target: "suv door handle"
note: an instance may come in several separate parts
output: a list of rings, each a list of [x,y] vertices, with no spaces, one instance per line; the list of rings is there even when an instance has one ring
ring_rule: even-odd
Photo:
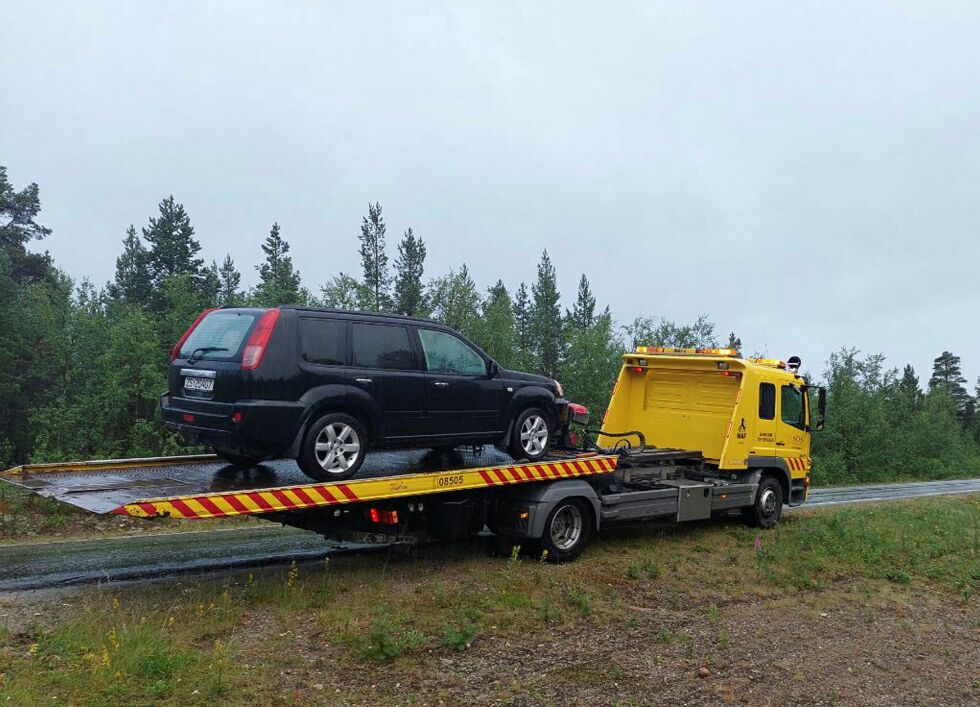
[[[448,387],[450,383],[443,381],[434,381],[433,385],[439,387]]]
[[[369,385],[373,383],[373,380],[369,378],[355,378],[355,382],[364,385]]]

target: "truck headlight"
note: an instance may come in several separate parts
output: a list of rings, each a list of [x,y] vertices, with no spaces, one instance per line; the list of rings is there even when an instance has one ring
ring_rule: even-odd
[[[562,386],[557,380],[553,380],[559,397],[563,397],[564,396],[564,392]]]

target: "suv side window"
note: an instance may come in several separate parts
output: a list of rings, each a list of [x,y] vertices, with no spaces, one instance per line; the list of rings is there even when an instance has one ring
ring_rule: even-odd
[[[428,371],[438,373],[479,376],[485,375],[487,371],[486,363],[484,359],[462,341],[454,336],[444,332],[426,329],[418,329]]]
[[[760,383],[759,392],[759,418],[765,420],[773,420],[775,417],[775,385],[771,383]]]
[[[781,385],[781,411],[780,415],[782,422],[789,424],[800,429],[804,429],[804,408],[802,391],[794,385]]]
[[[300,324],[302,355],[303,360],[310,363],[321,365],[346,365],[346,333],[347,325],[346,321],[317,318],[300,318]]]
[[[359,367],[401,370],[416,370],[416,367],[407,328],[403,326],[378,324],[353,323],[352,331],[353,365]]]

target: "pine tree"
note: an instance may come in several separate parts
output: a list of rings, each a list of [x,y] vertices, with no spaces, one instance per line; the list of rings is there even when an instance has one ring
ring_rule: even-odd
[[[433,315],[436,319],[468,336],[474,337],[478,327],[480,297],[475,284],[468,271],[468,267],[464,264],[458,271],[451,270],[445,277],[439,278],[432,282],[430,300],[434,305]]]
[[[211,264],[207,267],[203,269],[199,282],[201,301],[204,307],[216,307],[221,305],[220,298],[221,281],[220,270],[216,261],[212,260]]]
[[[360,239],[360,252],[364,274],[363,283],[372,291],[372,300],[369,307],[375,311],[386,311],[390,306],[389,295],[390,277],[388,270],[388,257],[385,251],[385,236],[386,228],[380,203],[368,204],[369,210],[368,216],[363,218]]]
[[[945,350],[941,355],[934,360],[933,374],[929,382],[930,389],[941,390],[953,401],[959,418],[964,422],[968,416],[971,398],[965,387],[966,381],[961,372],[961,358]]]
[[[614,335],[614,325],[608,307],[589,326],[570,329],[567,334],[566,356],[562,369],[567,394],[570,399],[586,405],[590,410],[593,420],[601,420],[609,401],[612,388],[621,366],[622,342]]]
[[[277,306],[285,304],[303,304],[304,299],[301,293],[299,273],[295,270],[289,253],[290,247],[287,241],[281,237],[279,223],[274,223],[268,236],[262,246],[266,261],[256,266],[260,279],[253,296],[255,303],[261,306]]]
[[[595,322],[596,318],[595,312],[596,302],[591,290],[586,274],[582,274],[579,282],[577,296],[572,311],[568,314],[566,318],[570,327],[582,329],[592,326]]]
[[[737,354],[740,358],[742,347],[742,342],[740,338],[736,336],[735,332],[731,332],[728,339],[727,348],[734,350]]]
[[[919,379],[912,366],[907,364],[903,370],[902,376],[898,384],[899,393],[904,404],[909,410],[915,410],[919,409],[922,403],[923,395],[919,383]]]
[[[8,180],[6,166],[0,166],[0,252],[5,253],[8,263],[10,277],[19,282],[31,282],[43,279],[53,282],[57,279],[54,272],[51,259],[47,253],[42,254],[30,253],[25,246],[29,241],[42,239],[51,233],[51,229],[37,223],[35,219],[40,211],[39,189],[37,183],[32,183],[17,193]]]
[[[532,315],[532,331],[535,341],[537,372],[553,378],[557,375],[562,347],[562,321],[559,303],[560,299],[554,267],[545,249],[538,265],[536,281],[532,287],[533,300]]]
[[[194,231],[183,205],[176,203],[172,195],[164,199],[159,205],[159,216],[155,218],[151,217],[147,226],[142,229],[142,234],[149,247],[148,260],[148,267],[154,292],[154,304],[158,311],[163,304],[162,291],[164,284],[175,275],[189,275],[193,284],[202,274],[203,259],[195,257],[202,247],[194,237]]]
[[[514,366],[516,362],[516,341],[513,302],[502,280],[498,280],[496,284],[489,288],[486,299],[481,303],[481,315],[478,321],[474,340],[500,364],[506,368]]]
[[[149,268],[149,253],[142,243],[134,226],[130,225],[123,243],[123,253],[117,257],[115,279],[108,287],[108,294],[114,299],[145,308],[149,307],[152,300],[152,280]]]
[[[515,367],[526,371],[534,368],[535,354],[533,332],[532,305],[526,284],[522,282],[514,297],[513,313],[515,326]]]
[[[422,281],[427,248],[421,238],[414,235],[410,227],[405,233],[402,240],[398,246],[398,257],[395,262],[394,309],[395,313],[411,316],[425,316],[428,312]]]
[[[241,304],[243,299],[240,287],[241,275],[237,269],[231,256],[227,254],[218,272],[220,284],[218,292],[218,301],[220,305],[235,306]]]

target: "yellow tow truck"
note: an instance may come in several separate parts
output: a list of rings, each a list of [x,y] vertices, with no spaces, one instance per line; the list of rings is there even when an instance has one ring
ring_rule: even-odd
[[[498,450],[381,452],[369,456],[356,480],[310,483],[291,460],[274,460],[243,471],[209,455],[25,465],[0,473],[0,481],[97,513],[110,513],[148,519],[167,517],[204,520],[245,514],[316,532],[331,540],[403,544],[470,536],[490,528],[504,551],[517,544],[546,550],[551,562],[575,559],[601,528],[621,523],[651,520],[691,521],[738,511],[751,524],[768,529],[778,522],[784,506],[804,503],[810,485],[810,429],[822,429],[825,394],[819,388],[817,421],[812,425],[807,381],[798,372],[799,360],[779,361],[738,358],[733,350],[640,347],[626,355],[601,429],[589,430],[587,416],[576,407],[580,443],[535,463],[512,459]]]

